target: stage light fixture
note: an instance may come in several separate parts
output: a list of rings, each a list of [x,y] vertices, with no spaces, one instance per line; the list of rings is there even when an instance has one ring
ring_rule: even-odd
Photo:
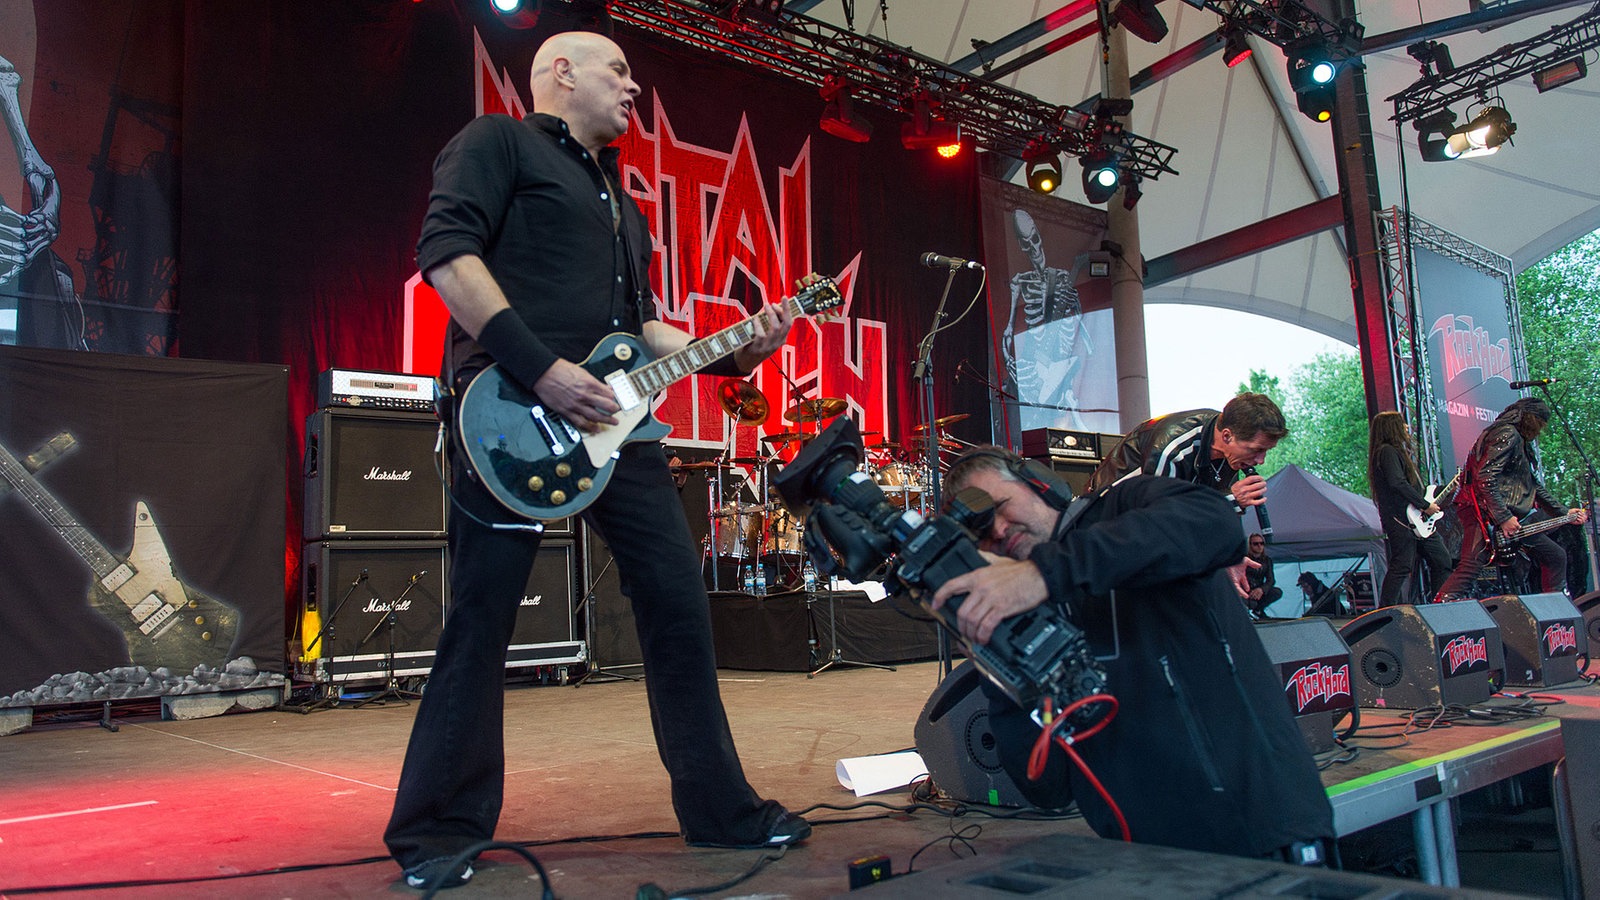
[[[728,0],[717,7],[718,15],[735,22],[749,21],[765,25],[775,26],[782,23],[783,0]]]
[[[502,23],[508,27],[516,29],[530,29],[538,24],[541,4],[540,0],[490,0],[490,6]]]
[[[1223,25],[1222,32],[1224,39],[1224,50],[1223,61],[1228,68],[1232,68],[1248,59],[1253,52],[1247,41],[1247,31],[1236,22],[1229,22]]]
[[[1316,122],[1326,122],[1331,119],[1336,100],[1335,78],[1337,74],[1337,66],[1329,57],[1325,47],[1318,45],[1300,49],[1290,55],[1288,66],[1288,75],[1291,86],[1296,95],[1297,106],[1302,113]]]
[[[1296,96],[1298,109],[1309,118],[1317,122],[1327,122],[1331,120],[1336,98],[1336,91],[1330,87],[1324,87],[1297,92]]]
[[[1112,17],[1133,35],[1149,43],[1161,42],[1168,34],[1168,26],[1164,18],[1156,7],[1156,0],[1121,0],[1112,11]]]
[[[1407,53],[1419,62],[1421,74],[1425,77],[1437,77],[1449,75],[1456,70],[1447,45],[1434,41],[1422,41],[1406,47]]]
[[[1508,143],[1516,131],[1516,126],[1505,109],[1499,105],[1486,108],[1466,124],[1452,131],[1447,138],[1449,149],[1462,159],[1494,154],[1502,144]]]
[[[1582,57],[1575,57],[1533,73],[1533,79],[1538,91],[1542,93],[1585,77],[1587,73],[1586,64]]]
[[[944,120],[941,115],[939,102],[926,89],[918,89],[910,97],[911,119],[901,125],[901,144],[907,150],[937,149],[941,156],[949,157],[960,153],[960,132],[955,124]]]
[[[1112,150],[1102,147],[1080,157],[1082,186],[1088,200],[1095,204],[1108,202],[1115,193],[1121,181],[1121,175],[1118,165],[1121,155]]]
[[[1123,208],[1132,212],[1142,197],[1141,177],[1129,173],[1123,192]]]
[[[1031,189],[1042,194],[1053,194],[1060,185],[1062,168],[1059,155],[1047,148],[1026,157],[1026,180]]]
[[[827,75],[820,92],[824,102],[824,108],[818,126],[827,133],[851,142],[864,143],[870,140],[873,130],[872,123],[854,110],[852,96],[855,85],[839,75]]]
[[[1424,161],[1449,161],[1458,158],[1460,154],[1449,146],[1448,135],[1455,129],[1456,114],[1448,110],[1442,111],[1415,121],[1414,126],[1418,132],[1418,143],[1421,156]]]

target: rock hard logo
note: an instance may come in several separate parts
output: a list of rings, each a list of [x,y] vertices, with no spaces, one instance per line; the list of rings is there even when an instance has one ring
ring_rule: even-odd
[[[1576,628],[1572,623],[1554,622],[1546,627],[1542,636],[1545,657],[1571,656],[1577,654],[1576,639]]]
[[[1464,634],[1453,637],[1444,647],[1440,655],[1446,677],[1454,676],[1462,672],[1488,668],[1488,662],[1486,638],[1480,633],[1477,637]]]
[[[1330,665],[1325,662],[1313,660],[1290,672],[1285,679],[1285,695],[1289,700],[1293,711],[1297,715],[1353,706],[1354,700],[1351,690],[1349,666],[1348,661],[1340,661],[1335,665]]]
[[[1451,314],[1437,317],[1429,332],[1429,336],[1439,335],[1446,383],[1451,383],[1468,370],[1479,369],[1481,383],[1497,377],[1508,381],[1514,377],[1509,337],[1495,340],[1485,328],[1477,325],[1471,317]]]

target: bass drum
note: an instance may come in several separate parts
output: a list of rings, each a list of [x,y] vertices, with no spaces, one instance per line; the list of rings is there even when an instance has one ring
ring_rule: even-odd
[[[709,517],[711,528],[710,540],[717,556],[746,557],[756,554],[764,522],[764,506],[730,504],[716,507]]]
[[[900,462],[894,462],[877,469],[874,475],[874,479],[890,503],[903,509],[911,508],[920,505],[924,491],[929,488],[928,479],[923,466]]]

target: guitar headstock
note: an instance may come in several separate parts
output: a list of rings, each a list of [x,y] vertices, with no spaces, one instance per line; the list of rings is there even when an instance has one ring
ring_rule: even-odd
[[[793,298],[802,312],[808,315],[816,315],[843,305],[843,298],[836,284],[832,279],[817,273],[811,273],[797,282],[797,291]]]

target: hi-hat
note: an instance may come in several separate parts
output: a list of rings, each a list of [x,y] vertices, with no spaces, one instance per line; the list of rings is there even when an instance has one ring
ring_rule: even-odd
[[[971,414],[963,413],[961,414],[954,414],[938,418],[934,420],[933,425],[940,428],[962,421],[970,417]],[[920,424],[914,427],[913,431],[917,433],[925,433],[928,429],[927,424]]]
[[[721,382],[718,387],[718,401],[723,410],[740,425],[761,425],[768,419],[771,409],[769,402],[761,391],[751,383],[738,379],[730,378]]]
[[[847,405],[845,400],[837,398],[817,398],[802,401],[785,412],[784,418],[792,422],[819,421],[837,416],[845,410]]]
[[[808,441],[814,438],[814,434],[798,432],[780,432],[763,437],[761,440],[766,443],[773,444],[779,444],[796,441]]]

